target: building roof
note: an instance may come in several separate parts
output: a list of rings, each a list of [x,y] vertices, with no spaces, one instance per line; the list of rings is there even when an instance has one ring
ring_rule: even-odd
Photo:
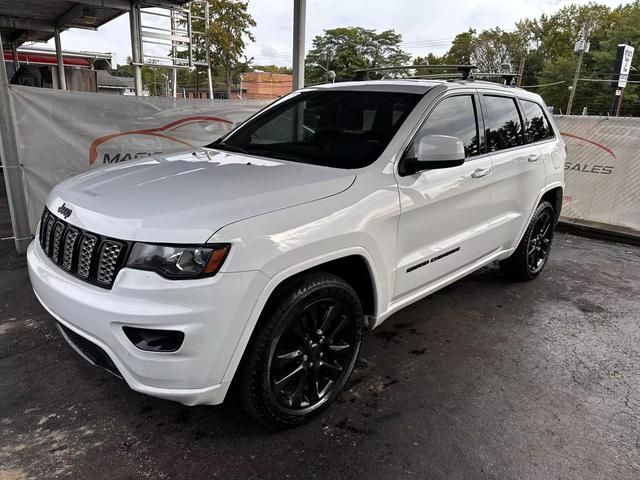
[[[131,9],[131,2],[127,0],[0,0],[0,32],[3,42],[19,45],[27,41],[45,42],[52,38],[56,29],[80,28],[94,30]],[[152,6],[176,7],[186,4],[188,0],[153,0]]]
[[[111,68],[113,61],[113,55],[109,53],[63,50],[62,52],[64,64],[66,66],[101,69]],[[53,65],[57,64],[56,51],[48,48],[32,47],[27,48],[17,48],[19,62],[26,64],[38,64]],[[13,52],[4,52],[4,61],[13,61]]]
[[[123,89],[127,88],[132,89],[134,88],[134,77],[129,77],[115,76],[104,70],[97,70],[97,84],[99,88],[116,88]]]

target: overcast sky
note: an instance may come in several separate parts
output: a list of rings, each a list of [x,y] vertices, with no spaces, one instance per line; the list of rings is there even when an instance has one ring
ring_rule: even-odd
[[[430,52],[441,53],[447,50],[453,37],[470,27],[480,29],[498,26],[508,30],[513,28],[515,22],[521,18],[538,16],[542,13],[549,14],[570,3],[587,4],[588,0],[393,0],[307,0],[307,13],[306,48],[310,48],[312,39],[326,29],[344,26],[358,26],[380,30],[393,29],[403,35],[403,48],[415,56],[424,55]],[[291,65],[293,0],[249,0],[249,10],[258,24],[253,30],[256,41],[247,48],[247,55],[254,58],[254,64],[264,64]],[[62,33],[63,48],[70,50],[85,50],[115,53],[117,63],[124,63],[131,53],[129,35],[128,15],[123,15],[96,31],[73,30]],[[599,0],[599,3],[615,6],[623,2],[619,0]]]

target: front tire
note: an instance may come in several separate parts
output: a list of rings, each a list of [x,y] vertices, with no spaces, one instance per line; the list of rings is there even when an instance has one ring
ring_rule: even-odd
[[[549,258],[554,234],[555,222],[555,213],[551,204],[547,201],[542,201],[537,208],[525,233],[517,248],[509,258],[500,262],[499,265],[508,278],[517,281],[528,281],[534,279],[542,272]]]
[[[360,349],[363,314],[360,300],[351,286],[339,277],[326,273],[318,272],[299,278],[285,288],[274,298],[260,323],[241,367],[238,387],[241,399],[246,411],[255,418],[272,427],[285,428],[297,426],[307,422],[322,412],[336,399],[353,370]]]

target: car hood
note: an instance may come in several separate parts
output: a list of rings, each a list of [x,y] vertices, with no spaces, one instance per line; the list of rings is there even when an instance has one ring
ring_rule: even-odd
[[[229,223],[337,194],[349,188],[355,179],[355,175],[344,170],[207,149],[198,150],[169,156],[157,156],[88,172],[62,182],[51,193],[47,202],[49,209],[56,215],[68,214],[66,221],[81,228],[103,235],[128,240],[154,242],[203,243],[216,231]],[[60,209],[63,203],[71,211]]]

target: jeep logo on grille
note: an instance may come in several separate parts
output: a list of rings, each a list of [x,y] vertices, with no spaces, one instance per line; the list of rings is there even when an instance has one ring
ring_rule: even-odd
[[[58,209],[57,211],[66,219],[72,214],[72,210],[66,206],[66,203],[63,203]]]

